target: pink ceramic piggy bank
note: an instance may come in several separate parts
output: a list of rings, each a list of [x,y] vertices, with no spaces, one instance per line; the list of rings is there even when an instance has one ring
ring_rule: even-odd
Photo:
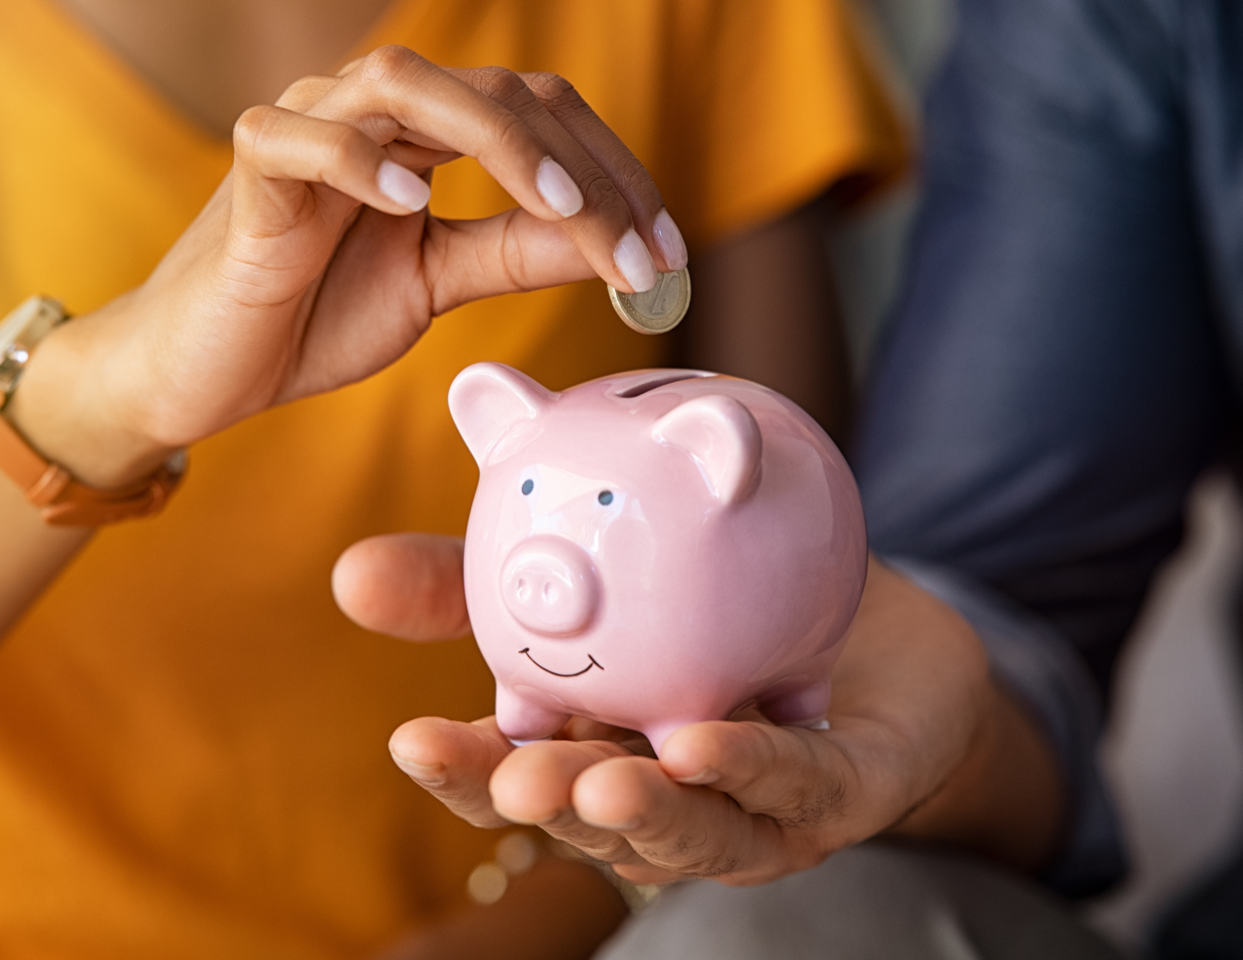
[[[690,722],[726,719],[739,707],[753,702],[775,723],[823,727],[829,700],[829,673],[861,596],[866,567],[866,535],[853,475],[827,434],[795,404],[756,383],[696,371],[653,370],[610,376],[555,394],[508,366],[481,362],[462,371],[448,393],[452,416],[482,471],[466,534],[465,583],[468,610],[478,644],[497,681],[497,718],[501,732],[517,743],[549,737],[573,714],[644,732],[658,752],[669,733]]]

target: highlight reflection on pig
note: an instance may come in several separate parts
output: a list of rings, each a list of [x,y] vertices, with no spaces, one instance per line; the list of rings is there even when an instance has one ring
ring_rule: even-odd
[[[755,383],[696,371],[649,370],[598,379],[557,394],[503,364],[479,363],[462,371],[449,389],[450,412],[482,472],[466,535],[465,581],[468,610],[479,646],[497,681],[497,719],[502,732],[517,743],[549,737],[575,714],[644,732],[658,752],[669,733],[688,723],[725,718],[752,701],[774,722],[823,727],[829,702],[829,672],[860,599],[866,568],[866,538],[857,488],[842,457],[824,431],[794,403]]]

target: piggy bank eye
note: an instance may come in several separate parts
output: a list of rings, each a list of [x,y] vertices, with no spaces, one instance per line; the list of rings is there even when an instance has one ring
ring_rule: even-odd
[[[534,482],[530,479],[526,479],[521,486],[521,491],[524,496],[530,495],[534,488]]]
[[[598,502],[602,505],[607,506],[611,504],[614,498],[614,496],[612,492],[608,490],[603,490],[598,496]]]

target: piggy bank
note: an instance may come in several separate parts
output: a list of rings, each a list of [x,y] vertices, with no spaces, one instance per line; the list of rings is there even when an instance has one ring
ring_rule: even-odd
[[[466,601],[476,640],[497,682],[496,715],[500,730],[517,744],[549,737],[574,714],[641,731],[658,751],[671,731],[691,722],[726,719],[741,706],[755,704],[773,722],[823,728],[830,697],[829,674],[861,596],[866,570],[866,530],[856,485],[838,449],[812,418],[785,397],[752,382],[699,371],[651,370],[608,376],[556,394],[504,364],[480,363],[461,371],[448,392],[451,415],[481,470],[467,529],[464,566]]]

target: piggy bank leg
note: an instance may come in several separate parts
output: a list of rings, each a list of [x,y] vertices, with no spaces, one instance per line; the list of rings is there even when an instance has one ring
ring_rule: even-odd
[[[669,721],[650,726],[641,731],[651,744],[654,751],[659,759],[665,741],[673,732],[692,721]]]
[[[826,714],[830,701],[830,685],[828,681],[799,680],[784,680],[758,698],[758,707],[767,718],[778,725],[799,726],[811,729],[824,730],[830,729]]]
[[[508,688],[498,684],[496,700],[496,716],[499,730],[517,746],[551,737],[570,719],[568,714],[550,711],[538,706],[518,695]]]

